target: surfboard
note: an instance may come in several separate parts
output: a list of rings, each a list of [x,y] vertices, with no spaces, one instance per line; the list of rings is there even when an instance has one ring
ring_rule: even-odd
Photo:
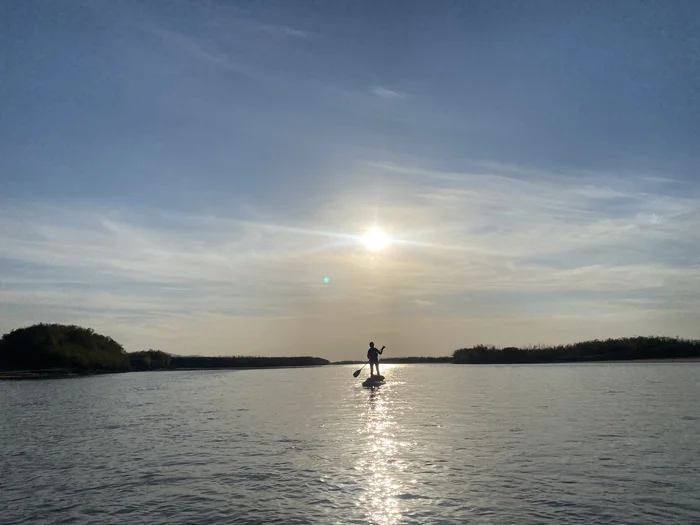
[[[384,376],[380,375],[376,376],[372,376],[366,379],[362,384],[362,386],[367,387],[371,387],[378,386],[384,384],[385,380]]]

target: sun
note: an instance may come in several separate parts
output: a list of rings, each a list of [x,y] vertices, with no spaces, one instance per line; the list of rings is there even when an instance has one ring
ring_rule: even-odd
[[[385,234],[383,230],[377,227],[374,227],[367,230],[360,239],[362,243],[369,251],[378,252],[387,247],[391,242],[389,237]]]

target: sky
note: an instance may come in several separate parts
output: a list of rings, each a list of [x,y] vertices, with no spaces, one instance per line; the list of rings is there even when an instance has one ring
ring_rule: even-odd
[[[312,355],[332,359],[363,359],[369,340],[388,347],[384,356],[449,355],[456,349],[481,344],[522,346],[640,335],[700,337],[700,9],[696,1],[354,1],[194,1],[12,0],[0,3],[0,333],[39,322],[74,323],[113,337],[129,351],[152,348],[185,355]],[[362,242],[363,231],[380,227],[392,242],[382,251],[370,251]]]

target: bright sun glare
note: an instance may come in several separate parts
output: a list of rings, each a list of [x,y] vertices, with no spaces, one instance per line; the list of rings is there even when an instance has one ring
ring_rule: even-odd
[[[389,238],[380,228],[374,227],[368,230],[362,235],[361,240],[362,244],[369,250],[373,252],[378,252],[387,247],[391,243]]]

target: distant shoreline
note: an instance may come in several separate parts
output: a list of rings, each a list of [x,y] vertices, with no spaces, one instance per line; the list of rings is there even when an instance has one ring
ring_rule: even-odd
[[[35,379],[80,377],[99,374],[170,370],[240,370],[286,368],[307,368],[331,365],[365,366],[368,362],[363,359],[332,362],[324,358],[309,356],[276,357],[243,355],[219,356],[177,355],[154,349],[128,352],[112,338],[78,326],[40,323],[32,326],[14,330],[0,338],[0,379]],[[572,344],[552,346],[508,347],[503,348],[480,344],[472,347],[455,350],[451,356],[428,357],[424,356],[395,357],[391,355],[383,356],[382,363],[386,365],[401,364],[526,364],[619,363],[695,363],[700,361],[700,340],[682,339],[678,337],[637,336],[602,340],[596,339]]]
[[[511,364],[560,363],[617,362],[671,362],[671,360],[694,360],[700,357],[700,340],[682,339],[678,337],[654,336],[638,336],[603,340],[597,339],[564,345],[548,346],[534,346],[525,348],[511,347],[500,348],[490,345],[480,345],[456,350],[453,355],[454,362],[458,364]]]
[[[393,357],[381,359],[381,363],[390,364],[452,364],[454,359],[450,356],[432,357]],[[329,363],[332,365],[362,365],[368,362],[367,360],[343,360]]]

